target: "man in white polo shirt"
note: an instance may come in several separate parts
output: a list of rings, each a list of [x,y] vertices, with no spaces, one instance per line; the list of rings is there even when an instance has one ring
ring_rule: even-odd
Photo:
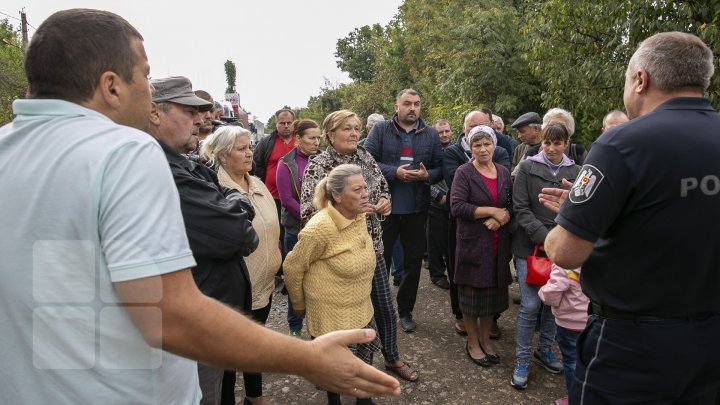
[[[323,388],[356,396],[399,395],[399,382],[353,357],[345,345],[373,340],[374,334],[358,330],[320,337],[312,342],[297,340],[262,328],[236,312],[199,293],[189,269],[195,264],[185,234],[178,196],[166,160],[158,143],[140,129],[146,129],[150,111],[149,67],[140,34],[121,17],[104,11],[77,9],[54,13],[37,29],[25,57],[29,87],[27,100],[14,101],[15,120],[0,129],[0,181],[2,192],[0,247],[0,341],[4,342],[0,355],[0,388],[3,403],[104,403],[175,404],[197,403],[200,398],[196,367],[193,359],[222,368],[300,374]]]

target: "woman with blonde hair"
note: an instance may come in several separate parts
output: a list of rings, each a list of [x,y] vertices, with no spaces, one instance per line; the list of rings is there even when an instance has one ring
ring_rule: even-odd
[[[274,285],[274,277],[282,262],[281,253],[277,242],[280,234],[280,227],[274,200],[264,183],[258,178],[247,173],[252,169],[253,155],[250,132],[240,126],[225,126],[220,128],[202,143],[201,156],[217,169],[218,181],[222,186],[237,190],[252,203],[255,213],[252,224],[259,238],[258,248],[251,254],[245,258],[249,273],[252,289],[252,319],[262,324],[266,323],[270,310]],[[262,396],[262,375],[255,373],[243,373],[246,398],[245,403],[258,404],[266,404],[269,402]],[[235,372],[228,372],[228,386],[235,388]],[[226,386],[225,380],[222,386]]]
[[[375,318],[382,345],[382,353],[385,358],[385,369],[408,381],[417,381],[419,374],[400,358],[397,342],[396,313],[388,281],[388,275],[385,261],[383,257],[382,229],[380,221],[391,212],[390,194],[388,185],[378,165],[372,156],[359,144],[361,125],[360,120],[354,112],[347,110],[339,110],[328,115],[323,121],[322,132],[328,146],[325,150],[309,161],[305,169],[301,193],[301,225],[307,223],[318,210],[312,203],[316,185],[331,172],[334,168],[343,164],[353,164],[360,167],[368,189],[368,203],[366,207],[366,214],[367,231],[371,236],[376,256],[376,264],[371,295]]]
[[[375,253],[372,240],[366,229],[365,217],[368,206],[368,189],[359,166],[344,164],[335,168],[316,185],[313,205],[319,210],[300,232],[296,246],[287,256],[284,264],[285,282],[297,316],[306,318],[308,333],[314,338],[333,331],[360,328],[375,328],[370,294],[375,266]],[[373,352],[379,349],[378,338],[371,342],[350,347],[354,354],[367,363],[372,364]],[[340,398],[337,393],[328,392],[328,404],[340,404]],[[356,404],[372,404],[371,399],[358,399]]]

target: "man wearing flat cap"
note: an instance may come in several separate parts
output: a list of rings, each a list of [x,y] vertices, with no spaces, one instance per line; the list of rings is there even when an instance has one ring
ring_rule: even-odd
[[[514,178],[517,166],[524,158],[526,153],[529,148],[540,143],[541,139],[541,128],[542,120],[539,114],[535,112],[526,112],[519,117],[510,125],[518,131],[518,138],[522,143],[515,148],[512,160],[512,169],[511,171]]]
[[[202,122],[200,110],[209,108],[213,104],[196,96],[188,79],[184,77],[171,77],[151,81],[155,90],[152,96],[152,107],[149,123],[149,132],[160,144],[167,159],[180,196],[181,209],[190,246],[197,265],[192,271],[195,282],[203,293],[241,311],[250,310],[251,288],[243,256],[247,256],[257,247],[258,238],[251,224],[254,214],[251,204],[243,199],[238,192],[220,186],[216,174],[210,169],[182,155],[193,142],[197,147],[197,138],[193,133]],[[202,399],[201,404],[219,404],[224,370],[197,363]]]

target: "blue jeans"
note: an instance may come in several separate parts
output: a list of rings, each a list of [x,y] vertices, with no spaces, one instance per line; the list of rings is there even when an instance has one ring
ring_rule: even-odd
[[[290,299],[288,295],[287,304],[287,319],[288,325],[290,330],[297,331],[302,329],[303,325],[303,319],[298,317],[294,314],[292,304]],[[284,239],[284,248],[286,252],[290,252],[294,247],[298,240],[298,236],[288,232],[285,232]]]
[[[564,369],[566,385],[568,394],[571,390],[574,379],[577,353],[576,352],[576,348],[577,340],[581,333],[570,330],[556,324],[556,339],[562,355],[562,361]]]
[[[391,274],[394,280],[401,280],[403,276],[403,252],[401,244],[400,238],[398,238],[395,243],[393,247],[392,259],[391,268]]]
[[[515,262],[520,290],[521,302],[516,325],[516,359],[518,363],[523,363],[527,364],[531,361],[532,342],[537,322],[538,314],[542,308],[540,330],[540,336],[538,342],[538,352],[544,352],[550,350],[555,339],[556,327],[554,317],[549,306],[541,306],[542,303],[538,295],[539,287],[526,284],[527,272],[527,261],[523,258],[517,258]]]

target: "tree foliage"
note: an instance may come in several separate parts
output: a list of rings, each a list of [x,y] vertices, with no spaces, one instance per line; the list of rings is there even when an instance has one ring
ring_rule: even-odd
[[[224,67],[226,76],[226,80],[228,85],[225,92],[228,93],[235,93],[236,79],[236,65],[231,60],[225,60]]]
[[[353,80],[363,82],[370,82],[373,78],[375,73],[374,68],[374,64],[376,53],[374,49],[378,44],[378,40],[381,39],[384,31],[381,25],[375,23],[374,25],[357,28],[346,37],[338,40],[336,46],[337,67],[348,73]]]
[[[578,139],[588,144],[598,135],[602,118],[607,111],[616,108],[623,108],[622,95],[625,72],[628,60],[641,41],[657,32],[680,31],[696,34],[706,42],[716,54],[720,51],[720,38],[718,34],[718,19],[720,15],[720,1],[675,2],[671,1],[645,1],[629,2],[617,0],[603,0],[592,2],[572,2],[553,0],[535,4],[526,11],[527,18],[523,31],[527,39],[524,43],[524,50],[536,76],[543,78],[543,107],[563,107],[574,113],[578,122]],[[720,83],[717,74],[707,95],[711,100],[717,102]]]
[[[22,41],[18,34],[7,20],[0,21],[0,126],[13,120],[12,102],[16,99],[25,97],[27,90],[27,82],[24,70],[22,46]]]
[[[616,0],[581,1],[553,0],[534,2],[519,0],[405,0],[394,19],[384,27],[376,25],[357,28],[337,42],[337,63],[354,81],[348,84],[324,86],[300,113],[307,113],[317,120],[336,109],[345,108],[355,111],[363,118],[376,111],[389,117],[394,111],[395,93],[410,86],[421,92],[423,99],[423,117],[427,123],[445,117],[458,130],[465,112],[482,107],[489,107],[509,123],[525,111],[536,111],[542,115],[549,108],[562,107],[574,114],[576,121],[575,140],[587,145],[598,136],[603,115],[609,110],[622,107],[622,93],[625,69],[630,56],[642,40],[657,32],[677,30],[696,34],[708,44],[716,55],[720,53],[720,0],[700,0],[685,2],[662,0],[639,0],[635,2]],[[720,75],[715,75],[707,95],[714,104],[720,101]],[[720,69],[716,58],[716,71]]]

